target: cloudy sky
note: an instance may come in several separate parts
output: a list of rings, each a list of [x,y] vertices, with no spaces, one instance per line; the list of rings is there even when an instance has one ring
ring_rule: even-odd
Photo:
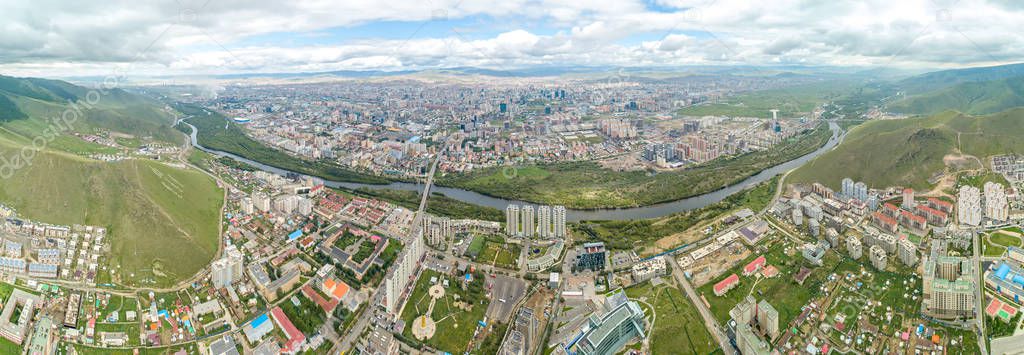
[[[1024,58],[1024,2],[1015,0],[884,0],[880,1],[748,0],[520,0],[306,1],[192,0],[148,1],[124,0],[75,2],[51,0],[7,1],[0,5],[0,74],[59,77],[106,74],[119,70],[138,75],[190,74],[197,75],[250,72],[297,72],[339,70],[396,70],[471,66],[503,70],[540,66],[654,66],[747,64],[758,65],[787,64],[919,68],[957,67],[1006,63]]]

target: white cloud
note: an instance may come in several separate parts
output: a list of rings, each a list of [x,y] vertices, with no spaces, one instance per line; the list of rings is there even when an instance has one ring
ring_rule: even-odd
[[[365,69],[389,70],[465,66],[480,66],[498,69],[537,65],[675,65],[721,63],[750,64],[790,63],[836,65],[955,66],[1012,61],[1024,57],[1024,40],[1016,27],[1024,21],[1024,7],[1009,1],[886,0],[811,2],[795,0],[761,1],[735,0],[656,0],[656,10],[640,0],[607,1],[589,0],[515,0],[499,2],[478,0],[380,1],[363,0],[260,3],[238,0],[188,0],[141,3],[129,1],[67,3],[53,0],[0,4],[0,72],[43,76],[103,74],[104,69],[129,63],[138,74],[174,74]],[[394,33],[381,33],[374,39],[308,41],[326,29],[395,22],[423,23],[445,29],[427,34],[410,32],[409,39],[394,40]],[[271,33],[281,43],[245,44],[244,40]],[[472,17],[484,23],[474,24],[472,33],[458,27],[458,20]],[[303,37],[302,46],[283,42]]]

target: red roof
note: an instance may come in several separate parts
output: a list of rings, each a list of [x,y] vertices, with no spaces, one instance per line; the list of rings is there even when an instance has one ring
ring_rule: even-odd
[[[883,206],[884,207],[891,210],[899,210],[899,207],[891,203],[886,202]]]
[[[912,213],[908,211],[902,211],[901,213],[904,218],[907,218],[923,224],[928,222],[927,221],[924,217],[923,217],[915,215]]]
[[[875,212],[873,215],[876,219],[882,223],[890,225],[896,225],[897,221],[894,219],[880,212]]]
[[[720,293],[734,285],[739,282],[739,277],[735,274],[731,274],[731,275],[719,282],[714,285],[713,288],[715,293]]]
[[[284,330],[285,334],[289,340],[285,347],[285,351],[293,351],[295,346],[304,342],[305,338],[303,334],[296,328],[284,313],[281,308],[278,306],[271,311],[271,314],[278,325]]]
[[[945,201],[932,197],[927,200],[930,202],[940,206],[951,207],[952,207],[952,203]]]
[[[759,256],[744,267],[744,274],[750,274],[758,270],[763,267],[766,263],[766,258],[763,256]]]
[[[933,208],[931,208],[925,205],[921,205],[917,206],[917,208],[922,211],[929,214],[943,218],[947,218],[948,216],[946,213]]]

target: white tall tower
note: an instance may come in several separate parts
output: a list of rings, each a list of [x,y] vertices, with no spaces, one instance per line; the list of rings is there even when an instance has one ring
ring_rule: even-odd
[[[563,206],[553,206],[552,217],[554,229],[553,233],[556,238],[564,238],[566,235],[566,208]]]
[[[506,208],[506,234],[510,236],[520,236],[519,222],[520,210],[519,206],[510,204]]]
[[[539,206],[537,211],[538,227],[537,225],[538,232],[538,236],[545,239],[551,237],[551,206]]]
[[[522,236],[529,238],[529,237],[533,237],[535,231],[534,208],[530,205],[526,205],[522,207],[521,221],[522,229]]]

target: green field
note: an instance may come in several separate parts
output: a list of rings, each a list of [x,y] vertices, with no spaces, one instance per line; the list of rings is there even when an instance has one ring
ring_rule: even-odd
[[[127,160],[115,163],[96,162],[61,152],[43,151],[36,154],[31,164],[15,171],[0,187],[0,201],[16,209],[22,217],[49,223],[97,225],[107,227],[112,250],[109,265],[120,265],[121,282],[131,284],[143,277],[153,277],[158,285],[167,285],[191,276],[208,264],[216,252],[218,239],[218,219],[224,195],[212,179],[197,171],[182,170],[149,160]],[[0,135],[0,155],[9,156],[17,152],[22,142]],[[128,279],[128,273],[135,273],[135,279]]]
[[[1003,246],[1009,246],[1020,247],[1021,239],[1015,236],[1014,236],[999,232],[993,232],[989,237],[992,242]]]
[[[575,162],[481,169],[470,173],[444,176],[438,180],[438,185],[453,186],[503,198],[547,204],[562,205],[572,208],[611,208],[641,206],[676,200],[720,189],[738,182],[765,169],[810,153],[826,143],[831,134],[826,124],[821,124],[817,128],[794,137],[768,150],[714,160],[701,165],[669,172],[651,173],[644,171],[614,171],[603,168],[596,162]]]
[[[337,181],[355,182],[377,184],[388,183],[388,179],[353,171],[335,164],[323,161],[315,162],[290,156],[283,152],[265,145],[248,137],[240,127],[220,114],[197,106],[181,103],[174,103],[175,109],[190,117],[187,121],[198,129],[197,140],[200,145],[212,149],[227,152],[272,166],[322,178]],[[183,124],[176,127],[184,132],[190,133],[192,131]]]
[[[965,175],[959,176],[957,183],[960,186],[971,186],[982,189],[985,183],[992,182],[1002,184],[1006,186],[1010,185],[1003,175],[992,172],[988,172],[971,176]]]
[[[758,212],[765,207],[775,193],[779,177],[775,177],[754,187],[726,197],[723,201],[695,210],[677,213],[654,219],[626,220],[590,221],[572,225],[578,231],[577,235],[586,236],[589,241],[603,241],[607,247],[615,249],[631,249],[638,246],[642,246],[669,235],[687,230],[701,222],[710,220],[722,215],[745,207]]]
[[[488,236],[484,246],[475,260],[480,263],[492,265],[508,269],[518,269],[518,259],[520,255],[520,248],[518,245],[505,243],[504,237],[496,236]]]
[[[626,292],[630,299],[638,300],[646,312],[650,313],[653,305],[653,315],[648,313],[648,321],[654,319],[653,329],[648,330],[648,335],[651,340],[650,349],[653,354],[666,354],[677,353],[685,349],[686,353],[701,354],[709,354],[718,348],[710,334],[703,325],[703,321],[696,309],[678,288],[663,285],[656,287],[652,286],[650,282],[628,288]]]
[[[818,105],[840,97],[859,85],[854,82],[843,82],[829,81],[829,82],[806,84],[786,88],[757,91],[739,94],[721,99],[716,102],[708,102],[678,110],[678,115],[697,116],[705,116],[709,115],[722,116],[771,118],[770,109],[778,109],[780,118],[798,117],[807,115]]]
[[[796,170],[788,177],[791,182],[819,182],[838,189],[842,178],[849,177],[857,181],[863,181],[872,187],[905,186],[925,191],[930,187],[927,180],[936,173],[945,171],[944,156],[958,151],[984,160],[991,155],[1013,153],[1019,154],[1024,153],[1024,140],[1019,139],[1024,133],[1024,125],[1019,124],[1024,118],[1024,109],[1016,109],[986,116],[970,116],[952,112],[945,112],[934,116],[896,120],[871,121],[851,129],[840,146],[820,156]]]
[[[431,299],[427,294],[431,277],[447,278],[453,282],[453,286],[445,289],[445,296],[438,300],[433,308],[432,319],[436,322],[437,330],[433,337],[423,342],[439,350],[454,353],[464,353],[477,327],[477,322],[483,320],[488,303],[484,297],[483,280],[484,274],[478,273],[474,280],[464,292],[456,283],[461,282],[458,277],[444,275],[426,268],[421,274],[400,316],[407,323],[402,335],[406,340],[416,341],[411,332],[413,321],[427,310]],[[461,300],[472,305],[469,312],[455,307],[455,295],[459,295]]]

